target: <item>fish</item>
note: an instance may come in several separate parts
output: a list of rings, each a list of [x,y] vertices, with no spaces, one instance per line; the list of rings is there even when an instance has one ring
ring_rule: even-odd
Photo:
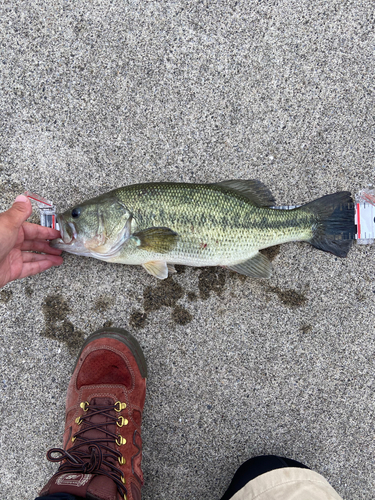
[[[354,204],[350,192],[343,191],[327,195],[294,209],[287,210],[274,208],[275,200],[268,188],[258,180],[228,180],[210,184],[155,182],[130,185],[114,190],[78,204],[57,216],[61,237],[51,242],[51,246],[72,254],[90,257],[113,263],[143,266],[148,273],[160,279],[165,279],[175,271],[175,265],[184,265],[197,267],[210,266],[221,266],[253,278],[271,278],[271,261],[259,250],[291,241],[304,241],[321,250],[329,252],[338,257],[346,257],[355,237]]]

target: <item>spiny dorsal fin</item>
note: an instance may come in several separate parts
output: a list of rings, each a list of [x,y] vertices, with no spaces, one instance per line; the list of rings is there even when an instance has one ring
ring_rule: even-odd
[[[168,276],[168,267],[166,262],[164,261],[152,261],[142,264],[142,265],[148,273],[154,276],[159,279],[166,279]]]
[[[176,244],[178,235],[170,229],[165,227],[153,227],[134,233],[131,238],[136,241],[138,247],[147,251],[158,253],[166,253],[170,251],[174,246]]]
[[[256,206],[261,207],[269,207],[275,205],[275,200],[271,192],[264,184],[257,180],[228,180],[213,184],[239,193],[247,198],[250,202]]]
[[[269,278],[271,274],[271,264],[269,260],[263,254],[257,253],[255,256],[248,260],[233,266],[226,266],[231,270],[244,275],[255,278]]]

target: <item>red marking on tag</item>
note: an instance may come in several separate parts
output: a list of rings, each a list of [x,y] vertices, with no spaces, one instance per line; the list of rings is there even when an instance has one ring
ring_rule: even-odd
[[[357,239],[360,239],[361,237],[360,217],[360,205],[361,204],[357,203],[356,218],[357,216]]]
[[[47,200],[42,197],[38,197],[40,196],[28,192],[24,194],[29,198],[40,203],[42,203],[48,206],[52,206]]]

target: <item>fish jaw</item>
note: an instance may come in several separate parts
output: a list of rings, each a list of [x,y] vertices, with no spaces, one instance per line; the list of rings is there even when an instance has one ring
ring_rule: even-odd
[[[61,238],[58,238],[51,241],[50,246],[57,249],[73,254],[83,256],[90,256],[90,252],[83,243],[78,237],[77,231],[75,226],[73,222],[67,223],[64,219],[62,215],[57,216],[57,221],[60,228]]]

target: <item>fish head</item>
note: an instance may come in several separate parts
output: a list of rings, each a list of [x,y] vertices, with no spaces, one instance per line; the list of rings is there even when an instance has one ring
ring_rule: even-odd
[[[51,246],[73,254],[88,256],[104,259],[113,257],[130,237],[134,223],[132,216],[128,209],[120,202],[116,198],[102,199],[99,198],[87,201],[73,207],[56,217],[60,230],[61,238],[52,241]]]

